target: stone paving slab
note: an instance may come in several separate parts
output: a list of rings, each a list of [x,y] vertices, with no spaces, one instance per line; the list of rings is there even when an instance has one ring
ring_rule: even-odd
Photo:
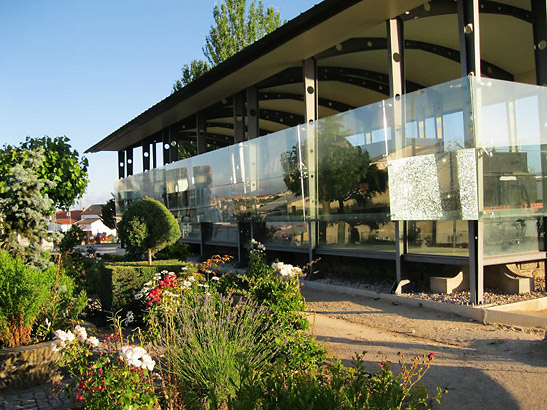
[[[8,389],[0,391],[0,410],[13,410],[17,409],[32,410],[57,410],[73,408],[72,404],[64,394],[53,389],[52,385],[41,385],[30,388],[13,390]]]

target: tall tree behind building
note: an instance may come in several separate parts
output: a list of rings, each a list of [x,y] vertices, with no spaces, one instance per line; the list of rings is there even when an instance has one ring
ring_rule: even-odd
[[[202,50],[207,61],[201,59],[195,60],[183,66],[181,79],[177,80],[173,86],[174,92],[198,78],[210,69],[276,29],[283,24],[279,11],[273,7],[265,8],[261,0],[252,0],[247,7],[247,0],[224,0],[219,4],[215,4],[213,11],[214,23],[209,30],[209,34],[206,38],[206,43]]]

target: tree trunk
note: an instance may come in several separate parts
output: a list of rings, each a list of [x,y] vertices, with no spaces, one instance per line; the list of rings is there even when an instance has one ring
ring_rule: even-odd
[[[148,253],[148,266],[152,266],[152,252],[149,248]]]

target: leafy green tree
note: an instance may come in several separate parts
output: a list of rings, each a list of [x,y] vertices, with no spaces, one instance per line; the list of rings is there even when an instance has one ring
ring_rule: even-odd
[[[149,266],[152,264],[152,258],[155,253],[174,243],[180,238],[181,234],[180,228],[177,221],[171,212],[160,202],[151,198],[145,198],[135,202],[128,207],[118,225],[118,233],[122,241],[128,245],[129,250],[133,253],[140,251],[143,253],[147,253]]]
[[[63,236],[59,244],[59,250],[64,253],[67,252],[72,251],[73,248],[81,243],[85,238],[85,234],[83,230],[77,225],[73,224],[67,232]]]
[[[199,59],[197,60],[192,60],[189,64],[185,64],[182,68],[182,77],[177,80],[173,86],[173,92],[177,91],[193,81],[200,77],[207,72],[211,68],[207,61]]]
[[[47,266],[47,261],[43,246],[44,242],[51,242],[54,238],[48,231],[49,216],[54,202],[45,194],[41,193],[53,184],[47,179],[40,179],[38,175],[44,161],[44,151],[42,147],[35,150],[25,150],[22,156],[22,162],[9,167],[2,177],[4,184],[0,193],[0,249],[8,250],[13,256],[22,258],[27,263],[39,267]]]
[[[100,218],[105,225],[106,226],[111,229],[116,229],[116,216],[115,201],[114,196],[107,201],[105,205],[102,205]]]
[[[18,147],[6,145],[0,150],[0,193],[4,191],[8,185],[6,179],[9,170],[16,164],[23,163],[30,153],[41,148],[43,159],[39,166],[33,170],[42,184],[41,193],[52,201],[50,212],[52,214],[55,208],[68,209],[85,193],[89,180],[87,172],[88,162],[85,157],[79,158],[79,153],[70,146],[69,139],[65,136],[52,138],[47,136],[40,138],[28,138]]]
[[[215,66],[276,29],[282,24],[279,11],[272,7],[265,8],[261,0],[252,0],[249,5],[247,14],[247,0],[227,0],[215,5],[213,11],[213,16],[215,21],[215,25],[211,26],[209,34],[206,38],[206,44],[203,50],[205,56],[210,64]]]
[[[33,138],[27,137],[26,141],[21,145],[21,149],[31,151],[42,147],[44,154],[44,160],[38,171],[39,178],[43,180],[48,180],[54,184],[50,185],[44,184],[43,192],[53,201],[54,208],[69,209],[79,199],[83,196],[86,190],[89,180],[87,172],[88,162],[85,157],[79,158],[79,153],[71,147],[69,138],[65,136],[51,138],[46,136],[41,138]]]
[[[251,0],[249,4],[246,0],[224,0],[214,6],[213,15],[215,23],[211,27],[206,38],[206,43],[202,50],[207,61],[199,59],[184,65],[182,69],[182,77],[173,86],[174,92],[198,78],[210,69],[276,29],[284,23],[281,19],[279,11],[273,7],[265,8],[261,0]]]

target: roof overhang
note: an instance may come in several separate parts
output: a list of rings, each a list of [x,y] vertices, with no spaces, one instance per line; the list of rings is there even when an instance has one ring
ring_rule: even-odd
[[[118,151],[134,145],[167,127],[196,113],[287,68],[301,65],[302,60],[309,58],[367,29],[371,28],[422,4],[425,0],[325,0],[217,66],[195,81],[156,104],[90,148],[85,152]]]

